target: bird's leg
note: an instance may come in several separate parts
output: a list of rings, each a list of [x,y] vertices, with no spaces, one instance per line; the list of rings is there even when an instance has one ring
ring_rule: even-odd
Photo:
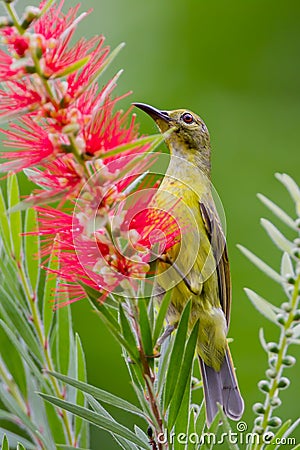
[[[184,283],[191,293],[196,294],[194,295],[199,295],[199,291],[194,289],[193,288],[190,282],[176,264],[176,263],[171,260],[167,254],[163,254],[158,257],[158,261],[159,260],[170,265],[171,265],[181,278]]]

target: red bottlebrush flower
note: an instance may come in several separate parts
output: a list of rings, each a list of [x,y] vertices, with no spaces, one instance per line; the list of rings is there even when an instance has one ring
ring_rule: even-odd
[[[21,82],[17,81],[9,81],[5,83],[4,88],[0,90],[0,116],[14,116],[20,114],[26,114],[31,111],[35,110],[44,102],[43,93],[37,86],[32,84],[32,82],[28,79]]]
[[[43,190],[34,190],[34,195],[24,200],[24,202],[33,205],[40,205],[44,203],[49,203],[61,199],[64,203],[68,200],[76,197],[82,185],[83,181],[82,167],[75,163],[72,155],[68,154],[49,162],[46,164],[41,164],[42,170],[35,168],[29,171],[26,171],[27,177],[35,184],[43,188]]]
[[[0,152],[0,158],[9,158],[9,161],[0,165],[0,171],[19,171],[23,169],[39,163],[47,158],[52,157],[57,154],[60,150],[54,143],[55,139],[49,132],[46,126],[41,126],[29,117],[24,117],[20,122],[22,124],[11,124],[11,129],[3,131],[3,132],[8,139],[4,140],[3,142],[6,147],[11,148],[18,149],[17,151],[7,152]]]

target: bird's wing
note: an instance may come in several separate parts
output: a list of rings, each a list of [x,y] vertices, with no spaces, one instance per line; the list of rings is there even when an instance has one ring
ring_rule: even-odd
[[[203,221],[209,238],[216,263],[220,301],[223,310],[227,321],[229,327],[231,300],[231,284],[229,263],[227,250],[225,237],[216,211],[200,201],[200,209]]]

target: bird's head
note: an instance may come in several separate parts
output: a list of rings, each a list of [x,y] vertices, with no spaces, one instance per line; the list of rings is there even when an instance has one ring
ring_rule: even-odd
[[[134,105],[150,115],[156,123],[162,133],[174,127],[174,130],[166,141],[171,151],[176,150],[205,153],[210,152],[210,139],[208,130],[204,122],[197,114],[185,109],[181,109],[170,111],[160,110],[149,105],[141,103],[134,103]]]

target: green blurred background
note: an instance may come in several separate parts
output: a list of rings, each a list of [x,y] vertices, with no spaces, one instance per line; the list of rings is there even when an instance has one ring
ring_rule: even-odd
[[[222,200],[226,212],[228,245],[231,262],[233,286],[233,303],[230,336],[235,339],[231,346],[241,389],[246,401],[246,410],[243,419],[251,426],[253,419],[252,404],[264,398],[257,388],[257,383],[264,375],[266,368],[266,358],[258,339],[259,328],[264,326],[268,340],[277,338],[277,330],[259,315],[247,299],[242,288],[248,286],[278,305],[284,300],[284,294],[278,286],[261,274],[236,249],[237,242],[245,245],[278,269],[280,262],[280,252],[273,247],[259,223],[259,217],[271,217],[256,197],[256,192],[262,192],[294,214],[291,202],[285,190],[274,177],[274,172],[286,172],[299,182],[300,76],[299,46],[300,42],[300,1],[287,0],[283,3],[278,0],[224,1],[184,0],[153,0],[149,1],[133,0],[84,0],[82,10],[93,8],[93,12],[79,27],[78,35],[104,34],[107,43],[113,47],[124,41],[126,46],[105,76],[106,80],[122,67],[125,71],[119,81],[118,94],[132,89],[133,94],[122,103],[127,108],[132,101],[146,102],[163,109],[189,108],[200,114],[206,122],[212,137],[213,182]],[[80,334],[86,351],[89,382],[132,400],[134,396],[118,346],[92,312],[87,302],[81,302],[73,306],[75,328]],[[292,382],[290,388],[282,393],[283,405],[277,413],[284,419],[299,417],[299,378],[296,367],[286,371]],[[93,430],[91,449],[97,450],[118,448],[107,434]],[[151,120],[138,110],[138,119],[142,133],[157,132]],[[121,422],[132,424],[134,418],[112,411]],[[66,1],[65,9],[76,4],[76,0]],[[29,2],[19,0],[18,9],[22,9]],[[300,443],[300,430],[293,434]],[[289,236],[289,230],[282,228]]]

